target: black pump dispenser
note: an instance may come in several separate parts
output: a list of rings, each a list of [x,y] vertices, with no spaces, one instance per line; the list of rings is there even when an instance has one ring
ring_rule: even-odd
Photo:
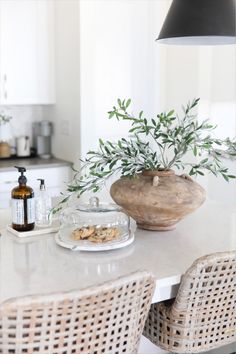
[[[45,190],[46,189],[45,186],[45,180],[43,179],[39,179],[39,178],[36,180],[40,181],[40,190]]]
[[[12,216],[12,228],[18,231],[29,231],[33,229],[35,225],[35,209],[34,192],[32,188],[26,185],[27,179],[24,173],[27,169],[25,167],[15,166],[18,171],[20,175],[18,179],[19,185],[12,190],[11,194]]]
[[[24,167],[14,166],[17,170],[18,168],[18,172],[21,173],[20,177],[18,179],[19,184],[22,185],[26,185],[27,181],[27,179],[25,175],[24,176],[24,172],[26,172],[26,168]]]

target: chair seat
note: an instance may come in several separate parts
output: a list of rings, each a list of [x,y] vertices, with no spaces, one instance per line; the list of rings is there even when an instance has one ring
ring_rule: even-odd
[[[151,307],[145,325],[143,334],[155,344],[165,350],[175,353],[200,353],[232,343],[236,341],[236,251],[228,252],[217,253],[203,257],[195,261],[188,271],[183,275],[178,293],[175,300],[151,305]]]

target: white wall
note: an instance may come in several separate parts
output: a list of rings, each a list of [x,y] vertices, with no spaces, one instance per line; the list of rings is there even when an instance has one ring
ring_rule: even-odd
[[[218,137],[223,138],[228,136],[232,138],[236,136],[236,48],[235,44],[230,46],[205,47],[199,48],[199,97],[201,97],[201,114],[210,117],[211,121],[218,126],[216,132]]]
[[[56,88],[56,105],[52,107],[49,113],[54,121],[53,154],[58,157],[77,163],[80,156],[80,90],[79,92],[80,82],[79,71],[80,65],[79,48],[80,44],[79,37],[79,0],[58,0],[54,1],[55,9],[55,66]]]
[[[166,49],[158,46],[155,41],[168,6],[169,0],[148,1],[144,0],[125,1],[115,0],[108,1],[104,0],[56,0],[55,5],[55,47],[56,68],[55,72],[56,80],[56,106],[49,111],[54,120],[55,128],[55,134],[53,140],[53,153],[57,156],[72,161],[77,165],[80,157],[84,157],[88,150],[96,146],[99,137],[108,138],[116,138],[127,134],[127,126],[107,118],[107,112],[113,105],[118,97],[123,98],[131,98],[136,112],[142,109],[148,114],[156,111],[165,93],[165,73],[164,66]]]
[[[127,126],[107,120],[107,112],[113,105],[118,97],[123,98],[128,97],[132,99],[135,113],[141,109],[150,115],[174,108],[181,113],[181,105],[196,97],[201,97],[200,112],[205,118],[209,116],[214,124],[219,124],[218,132],[221,136],[228,135],[236,135],[236,46],[203,47],[197,46],[168,46],[154,42],[157,36],[171,2],[170,0],[134,0],[130,1],[112,0],[80,0],[80,49],[81,67],[80,71],[81,93],[81,148],[82,156],[95,145],[98,137],[111,137],[115,138],[127,132]],[[228,117],[222,120],[222,116]]]
[[[166,85],[165,104],[167,108],[175,107],[176,109],[190,100],[195,97],[200,97],[200,104],[199,113],[202,117],[211,119],[212,123],[219,125],[216,131],[217,135],[221,138],[228,136],[232,137],[236,136],[236,45],[226,45],[224,46],[167,46],[166,61]]]
[[[80,72],[81,92],[81,150],[83,157],[89,149],[97,146],[98,138],[111,139],[116,139],[121,136],[126,136],[128,132],[128,124],[108,119],[107,111],[111,109],[116,102],[117,98],[132,98],[134,112],[138,112],[143,109],[147,115],[153,113],[162,96],[165,83],[163,72],[159,69],[162,58],[159,54],[166,50],[159,47],[155,42],[165,11],[168,1],[145,1],[135,0],[131,1],[105,0],[80,0],[80,46],[81,68]]]

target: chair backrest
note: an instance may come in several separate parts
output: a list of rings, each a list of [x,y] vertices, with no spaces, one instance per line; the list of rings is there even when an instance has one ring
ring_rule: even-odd
[[[29,296],[8,300],[0,305],[0,353],[7,354],[13,353],[18,354],[24,353],[57,354],[61,353],[66,354],[78,353],[95,354],[136,353],[147,314],[150,306],[154,288],[154,279],[150,274],[144,271],[140,271],[104,284],[82,290],[46,295]]]
[[[199,347],[208,337],[209,344],[214,343],[226,343],[232,341],[232,337],[236,337],[236,311],[235,307],[236,303],[236,251],[230,252],[220,252],[199,258],[193,264],[183,276],[179,290],[171,309],[172,317],[178,318],[181,323],[190,325],[187,329],[186,336],[194,338],[197,338]]]

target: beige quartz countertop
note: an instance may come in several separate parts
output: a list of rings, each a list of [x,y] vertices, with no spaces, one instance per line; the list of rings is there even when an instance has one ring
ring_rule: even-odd
[[[71,166],[72,164],[71,162],[52,157],[52,158],[47,159],[43,159],[38,157],[34,157],[30,158],[0,159],[0,172],[10,171],[14,170],[14,166],[23,166],[27,169],[47,168],[56,167],[67,166]]]
[[[134,242],[130,245],[120,249],[96,252],[91,252],[71,250],[61,247],[55,243],[55,234],[45,234],[30,237],[20,238],[8,232],[4,226],[10,222],[10,210],[0,212],[0,221],[2,225],[0,241],[0,255],[1,259],[0,274],[0,303],[13,297],[37,294],[67,291],[74,289],[82,289],[143,269],[150,271],[156,279],[156,287],[152,302],[162,301],[174,297],[182,275],[196,258],[214,252],[236,250],[236,208],[225,204],[207,200],[199,209],[178,223],[175,230],[161,232],[136,229]]]

